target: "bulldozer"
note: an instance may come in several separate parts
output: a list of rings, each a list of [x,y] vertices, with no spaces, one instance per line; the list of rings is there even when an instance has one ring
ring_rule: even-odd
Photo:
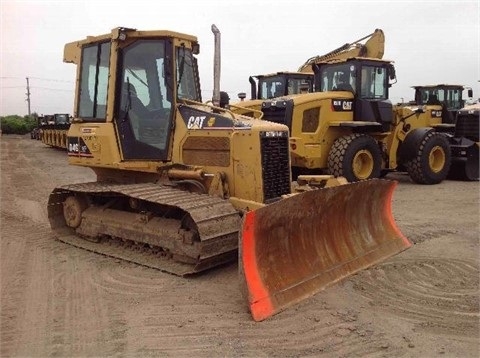
[[[250,99],[245,101],[245,97],[243,93],[238,95],[242,101],[229,105],[233,112],[257,118],[262,118],[261,103],[265,100],[293,94],[309,93],[314,91],[314,76],[312,66],[323,61],[337,59],[343,59],[353,57],[358,57],[383,58],[385,39],[384,32],[380,29],[375,29],[373,32],[361,38],[341,46],[322,55],[317,55],[308,59],[298,68],[296,72],[290,71],[285,71],[252,76],[248,77],[251,89],[251,95]]]
[[[442,118],[432,114],[438,107],[427,109],[423,106],[407,106],[393,105],[389,99],[389,88],[397,81],[393,61],[374,58],[355,57],[351,58],[327,60],[313,65],[315,76],[315,92],[288,96],[262,101],[263,119],[287,125],[290,130],[290,145],[294,178],[298,175],[313,174],[329,174],[344,177],[350,182],[382,177],[391,171],[407,171],[413,181],[422,184],[437,184],[446,178],[451,164],[451,152],[447,136],[435,130],[434,126],[441,125]]]
[[[57,113],[55,114],[46,116],[48,120],[47,124],[41,127],[41,139],[43,143],[51,147],[57,148],[65,150],[66,148],[66,141],[68,129],[70,125],[70,118],[69,114],[61,113]]]
[[[220,106],[220,30],[212,24],[215,37],[214,86],[212,104],[202,102],[197,60],[200,48],[195,36],[167,30],[141,30],[119,27],[104,35],[92,36],[64,45],[64,62],[77,65],[74,115],[67,136],[68,164],[90,168],[96,173],[97,181],[64,185],[53,189],[48,201],[48,215],[55,237],[63,242],[101,254],[129,261],[180,276],[193,275],[234,261],[238,262],[240,283],[253,319],[261,321],[312,295],[339,280],[377,263],[410,247],[411,243],[399,230],[392,215],[391,202],[396,182],[378,179],[359,183],[347,183],[344,179],[327,176],[303,176],[293,183],[290,170],[289,131],[286,125],[240,116]]]

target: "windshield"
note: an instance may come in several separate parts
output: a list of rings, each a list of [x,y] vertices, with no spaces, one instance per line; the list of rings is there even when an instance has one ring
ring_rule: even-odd
[[[322,68],[320,76],[321,80],[320,87],[319,91],[354,91],[355,87],[355,66],[348,64],[340,64],[336,65],[326,66]]]
[[[269,99],[279,97],[285,95],[285,86],[286,80],[284,76],[274,76],[270,77],[266,77],[259,79],[258,87],[259,87],[258,99]]]
[[[463,107],[462,94],[462,89],[454,88],[421,88],[420,91],[420,104],[425,104],[434,105],[445,104],[448,109],[459,109]]]
[[[69,115],[67,114],[55,114],[55,122],[58,124],[65,123],[69,123]]]

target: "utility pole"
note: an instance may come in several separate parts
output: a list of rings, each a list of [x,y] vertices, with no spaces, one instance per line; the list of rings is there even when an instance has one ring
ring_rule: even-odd
[[[26,77],[27,85],[27,93],[26,91],[27,99],[26,99],[28,106],[28,116],[32,115],[31,114],[30,101],[30,92],[29,83],[29,79],[30,78]]]

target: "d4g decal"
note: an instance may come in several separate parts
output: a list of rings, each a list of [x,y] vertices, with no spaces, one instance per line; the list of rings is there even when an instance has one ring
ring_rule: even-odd
[[[67,147],[68,155],[70,156],[85,157],[89,158],[93,156],[89,149],[82,138],[80,137],[68,137],[67,140]]]

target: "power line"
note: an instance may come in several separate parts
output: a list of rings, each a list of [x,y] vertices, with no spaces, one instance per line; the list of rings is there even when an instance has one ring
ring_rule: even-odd
[[[63,89],[59,89],[44,87],[34,86],[32,86],[29,88],[40,89],[54,91],[72,92],[73,92],[73,90]]]
[[[70,83],[74,83],[74,81],[64,80],[51,78],[33,77],[28,77],[31,81],[31,79],[43,81],[53,82]],[[0,79],[12,79],[23,80],[24,78],[19,77],[5,76],[1,76]]]
[[[61,80],[55,79],[44,78],[36,77],[29,77],[30,79],[34,79],[38,80],[54,82],[59,82],[70,83],[74,83],[74,81]]]

